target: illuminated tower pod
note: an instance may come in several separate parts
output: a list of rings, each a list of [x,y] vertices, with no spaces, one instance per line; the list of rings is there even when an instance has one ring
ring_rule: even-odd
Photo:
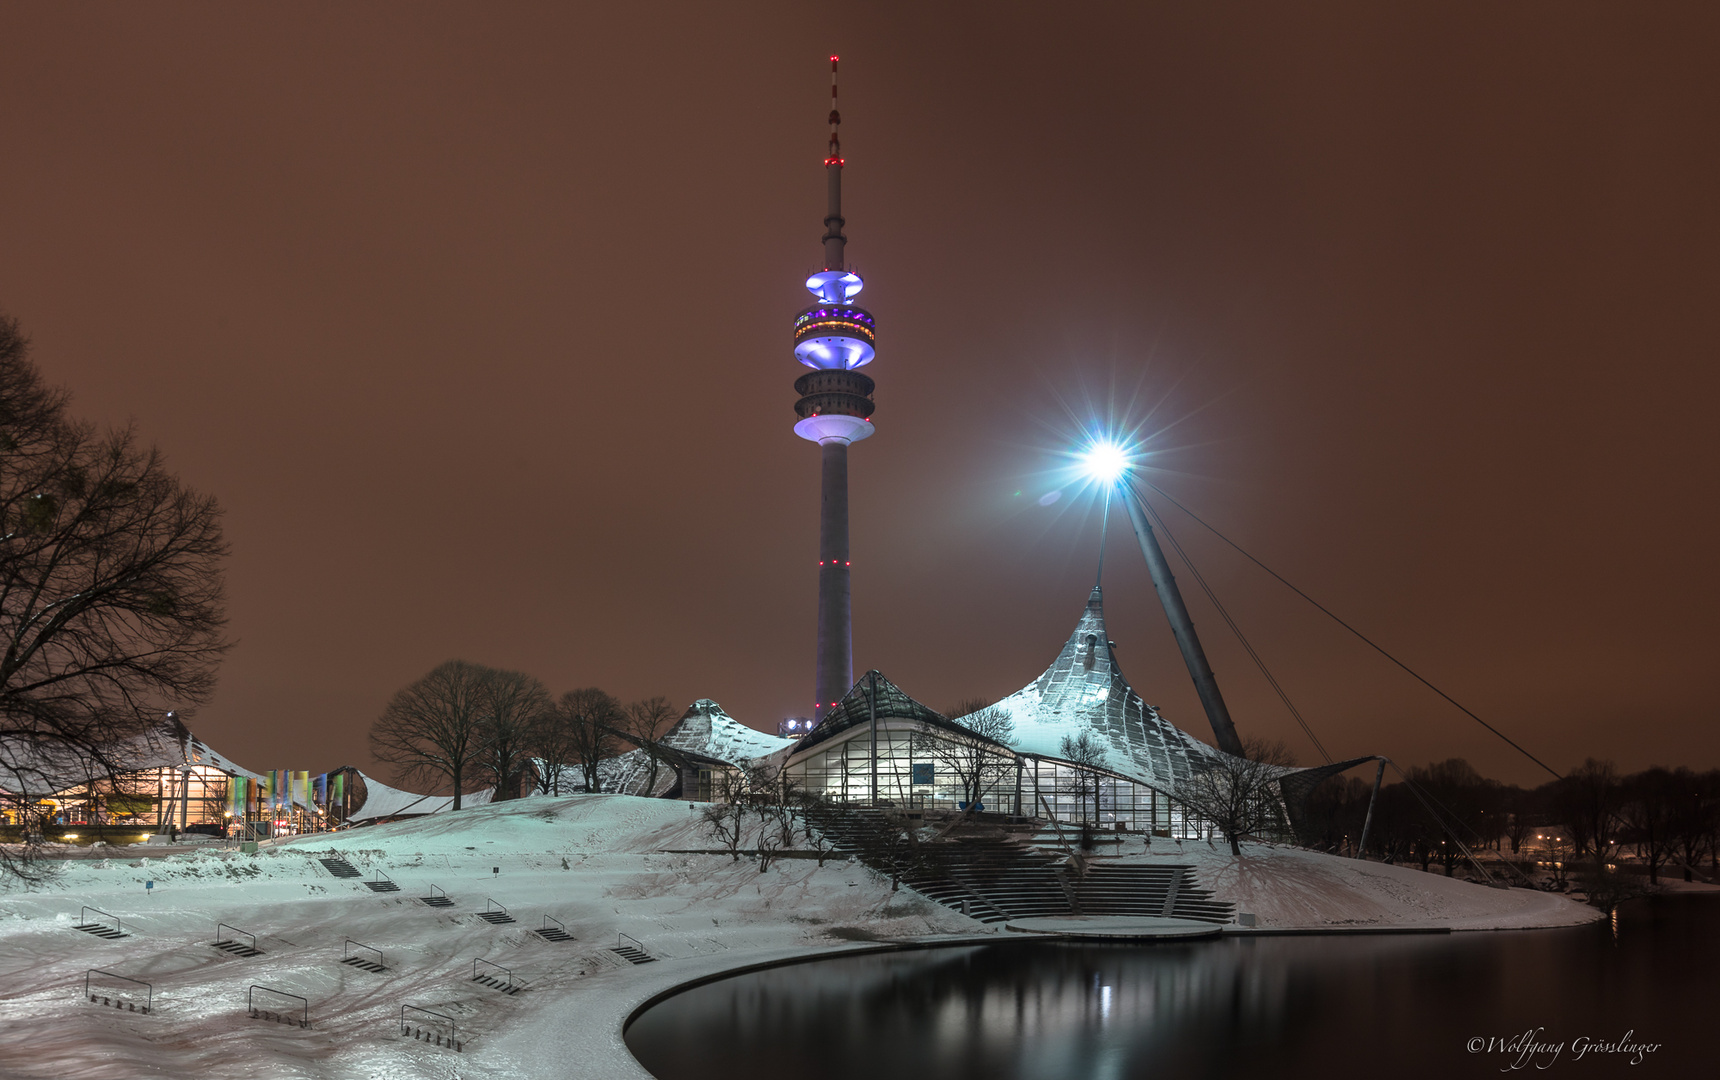
[[[839,145],[836,77],[838,58],[832,55],[832,105],[826,166],[828,199],[824,238],[824,269],[808,278],[805,285],[818,301],[796,316],[793,336],[795,357],[811,370],[796,380],[796,435],[820,445],[822,457],[815,719],[822,719],[852,688],[852,645],[847,463],[848,446],[873,434],[873,380],[857,371],[875,357],[874,321],[870,313],[850,302],[863,289],[863,280],[845,266],[841,198],[842,158]]]

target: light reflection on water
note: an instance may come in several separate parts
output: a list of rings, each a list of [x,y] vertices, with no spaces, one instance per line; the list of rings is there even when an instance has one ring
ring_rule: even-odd
[[[1705,897],[1671,897],[1624,907],[1616,922],[1566,930],[1429,936],[1272,937],[1131,947],[1028,942],[849,957],[756,972],[693,989],[648,1010],[627,1032],[628,1047],[662,1080],[790,1077],[883,1080],[921,1076],[994,1080],[1163,1076],[1333,1076],[1334,1062],[1388,1059],[1392,1076],[1500,1075],[1512,1058],[1466,1051],[1470,1037],[1505,1037],[1541,1026],[1547,1041],[1620,1037],[1628,1030],[1666,1046],[1634,1070],[1623,1059],[1562,1056],[1554,1068],[1573,1075],[1665,1074],[1702,1054],[1715,971],[1720,969],[1720,903]]]

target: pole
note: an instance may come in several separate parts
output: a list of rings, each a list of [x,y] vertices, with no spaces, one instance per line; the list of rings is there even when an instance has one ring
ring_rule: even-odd
[[[1157,592],[1179,648],[1213,730],[1218,748],[1237,757],[1244,757],[1244,750],[1194,628],[1192,621],[1169,566],[1148,521],[1139,495],[1126,478],[1121,482],[1122,496]]]
[[[1102,578],[1111,494],[1108,487],[1103,493],[1100,542],[1095,582],[1095,588],[1102,587]]]
[[[876,696],[876,671],[868,673],[868,692],[871,768],[871,805],[876,806],[878,802],[878,752]]]
[[[1365,858],[1365,850],[1374,812],[1376,800],[1380,790],[1387,759],[1379,756],[1376,775],[1356,855],[1359,860]]]

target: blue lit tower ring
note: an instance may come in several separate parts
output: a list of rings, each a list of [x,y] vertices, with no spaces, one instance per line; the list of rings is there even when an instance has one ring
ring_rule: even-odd
[[[845,304],[817,304],[797,315],[794,330],[794,350],[797,359],[807,367],[822,370],[853,370],[870,363],[875,355],[876,338],[874,321],[870,313],[856,306]]]

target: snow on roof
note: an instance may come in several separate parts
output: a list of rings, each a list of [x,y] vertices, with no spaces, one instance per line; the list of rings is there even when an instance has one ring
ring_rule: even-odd
[[[450,795],[430,795],[414,793],[391,787],[358,770],[364,782],[366,794],[363,804],[348,816],[348,821],[362,821],[406,815],[421,815],[442,812],[452,808],[454,798]],[[462,808],[490,803],[493,796],[493,789],[487,789],[465,794],[461,798]]]
[[[105,776],[105,771],[85,754],[58,743],[34,744],[18,737],[0,740],[0,789],[44,795],[83,785]],[[239,766],[199,739],[175,717],[157,723],[109,753],[117,773],[128,773],[189,765],[213,768],[232,775],[258,780],[262,775]]]
[[[659,762],[655,782],[649,791],[644,790],[650,781],[651,757],[644,749],[637,749],[598,761],[597,792],[648,796],[661,796],[668,792],[679,778],[677,769],[666,762]],[[586,791],[583,771],[575,766],[562,766],[555,794],[564,795],[582,793]],[[539,775],[546,778],[538,783],[539,794],[548,793],[548,768],[541,759],[535,759]]]
[[[922,728],[939,728],[965,732],[964,727],[914,699],[880,672],[872,671],[862,676],[831,712],[825,714],[795,746],[794,756],[798,756],[854,727],[868,724],[874,716],[881,722],[907,721]]]
[[[1032,683],[994,706],[1008,712],[1015,726],[1013,746],[1018,751],[1062,759],[1064,736],[1076,738],[1087,730],[1107,752],[1103,767],[1169,792],[1189,776],[1191,763],[1220,753],[1170,724],[1131,688],[1117,666],[1105,628],[1100,588],[1095,587],[1073,633],[1052,665]]]
[[[768,734],[746,726],[728,715],[719,704],[709,699],[698,699],[660,741],[671,748],[701,755],[737,765],[744,764],[774,753],[794,744],[794,740]]]

